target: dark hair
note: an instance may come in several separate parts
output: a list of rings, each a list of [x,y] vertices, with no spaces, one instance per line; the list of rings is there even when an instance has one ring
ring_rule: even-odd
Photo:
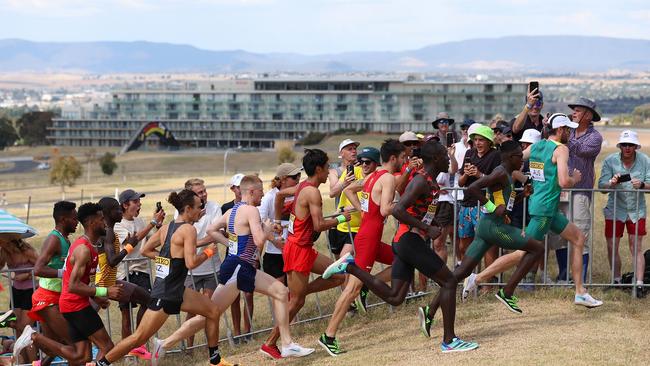
[[[435,140],[430,140],[422,145],[421,150],[421,157],[424,163],[427,164],[434,160],[434,157],[442,155],[447,155],[447,150],[439,141]]]
[[[502,143],[501,142],[500,149],[502,154],[510,153],[517,150],[517,149],[521,149],[521,147],[519,143],[514,141],[515,140],[509,140]]]
[[[102,207],[99,204],[91,202],[87,202],[79,206],[77,217],[78,217],[78,221],[85,225],[87,219],[91,217],[96,215],[97,213],[102,211]]]
[[[302,162],[306,174],[310,177],[314,175],[317,167],[327,167],[329,159],[326,153],[319,149],[305,149],[305,153]]]
[[[119,202],[115,199],[111,197],[102,197],[98,202],[98,203],[102,208],[103,211],[105,215],[109,213],[111,209],[112,209],[117,206],[119,206]]]
[[[386,139],[380,148],[380,154],[382,162],[386,162],[389,161],[391,156],[395,156],[398,157],[402,151],[405,151],[405,147],[402,143],[395,139]]]
[[[194,196],[199,197],[196,193],[188,189],[184,189],[179,192],[171,192],[168,198],[168,202],[174,206],[178,211],[179,213],[183,213],[186,206],[194,206]]]
[[[77,205],[73,202],[67,201],[59,201],[54,204],[53,213],[53,217],[55,221],[55,222],[59,222],[63,216],[67,215],[71,213],[75,210],[76,206]]]

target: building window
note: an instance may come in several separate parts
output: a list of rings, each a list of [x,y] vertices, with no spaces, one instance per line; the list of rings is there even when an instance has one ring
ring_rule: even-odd
[[[272,120],[282,120],[283,118],[283,117],[282,113],[273,113],[272,116]]]

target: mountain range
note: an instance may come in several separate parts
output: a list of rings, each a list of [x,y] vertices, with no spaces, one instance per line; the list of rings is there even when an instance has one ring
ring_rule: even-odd
[[[581,36],[511,36],[499,38],[474,39],[430,45],[419,49],[391,52],[351,52],[331,54],[307,55],[296,53],[256,53],[240,50],[207,50],[188,45],[150,42],[145,41],[125,42],[102,41],[94,42],[35,42],[18,39],[0,39],[0,71],[116,73],[179,72],[314,72],[342,73],[347,72],[437,72],[451,73],[472,72],[533,72],[546,73],[601,72],[611,70],[650,71],[650,40]]]

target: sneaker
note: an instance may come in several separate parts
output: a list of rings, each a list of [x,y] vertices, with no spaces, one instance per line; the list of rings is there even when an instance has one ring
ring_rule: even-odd
[[[463,352],[473,350],[479,347],[478,343],[474,342],[468,342],[464,341],[459,338],[455,337],[450,343],[441,342],[441,351],[444,353],[459,352]]]
[[[99,353],[99,348],[94,344],[92,344],[91,348],[91,352],[92,358],[93,360],[97,360],[97,356]]]
[[[211,366],[238,366],[238,364],[233,364],[229,362],[222,358],[220,362],[216,365],[212,364],[209,365]]]
[[[323,333],[319,339],[318,342],[332,357],[336,357],[341,354],[344,353],[339,347],[338,341],[334,338],[332,341],[328,341],[328,340],[325,334]]]
[[[358,308],[356,302],[356,301],[351,303],[348,309],[348,312],[353,314],[357,312],[358,312]]]
[[[353,304],[355,305],[357,310],[362,313],[365,314],[367,313],[367,300],[368,292],[367,290],[365,291],[362,289],[358,296],[356,298]]]
[[[463,289],[461,294],[461,298],[463,302],[467,300],[470,294],[471,293],[472,293],[476,294],[477,288],[476,277],[478,276],[474,273],[472,273],[467,277],[466,277],[463,283]]]
[[[313,348],[307,348],[303,347],[296,343],[291,342],[286,348],[283,345],[281,355],[283,358],[296,357],[303,357],[309,355],[315,351]]]
[[[593,297],[586,292],[583,295],[575,294],[574,303],[576,305],[580,305],[584,306],[588,308],[593,308],[601,306],[603,303],[602,301],[594,299]]]
[[[279,349],[276,345],[271,345],[263,344],[260,349],[260,352],[268,356],[273,359],[281,359],[282,355]]]
[[[2,314],[1,316],[0,314],[0,328],[6,328],[9,324],[10,321],[15,321],[16,317],[13,311],[13,310],[10,309]]]
[[[157,366],[159,359],[164,357],[166,352],[164,348],[163,347],[163,340],[159,339],[160,338],[153,337],[153,352],[151,355],[151,362],[152,366]]]
[[[26,348],[32,345],[33,343],[32,339],[32,335],[37,332],[29,325],[26,325],[22,333],[19,338],[15,341],[14,345],[13,354],[15,360],[17,360],[21,352]]]
[[[430,338],[431,334],[430,335],[430,331],[433,321],[433,319],[429,317],[429,306],[427,305],[428,306],[423,306],[418,308],[418,315],[420,323],[421,330],[425,337]]]
[[[142,360],[151,360],[151,355],[143,345],[140,346],[135,348],[130,351],[129,351],[128,355],[134,356]]]
[[[34,366],[41,366],[41,361],[40,359],[38,360],[32,361],[31,365]]]
[[[350,253],[346,253],[346,254],[342,256],[325,269],[322,276],[323,279],[327,279],[336,274],[341,274],[346,273],[346,269],[349,263],[354,263],[354,259]]]
[[[508,309],[509,310],[517,314],[521,314],[523,311],[519,308],[517,304],[519,299],[515,296],[507,297],[504,292],[501,288],[495,295],[497,299],[499,299]]]

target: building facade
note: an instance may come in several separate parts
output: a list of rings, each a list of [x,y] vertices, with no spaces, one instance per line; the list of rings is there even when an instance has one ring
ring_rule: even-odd
[[[263,79],[235,80],[213,82],[196,82],[160,87],[136,88],[113,91],[109,100],[86,109],[64,109],[61,118],[56,118],[49,130],[48,138],[54,145],[69,146],[109,146],[120,147],[128,143],[147,122],[161,122],[167,127],[182,146],[216,148],[271,148],[276,140],[298,140],[311,131],[328,133],[340,130],[351,130],[390,133],[400,133],[407,130],[427,133],[433,130],[431,123],[438,112],[445,111],[458,121],[470,118],[479,121],[489,121],[498,112],[510,119],[519,111],[525,97],[527,83],[440,83],[417,81],[362,79],[337,80],[323,79],[296,80],[292,79]]]

